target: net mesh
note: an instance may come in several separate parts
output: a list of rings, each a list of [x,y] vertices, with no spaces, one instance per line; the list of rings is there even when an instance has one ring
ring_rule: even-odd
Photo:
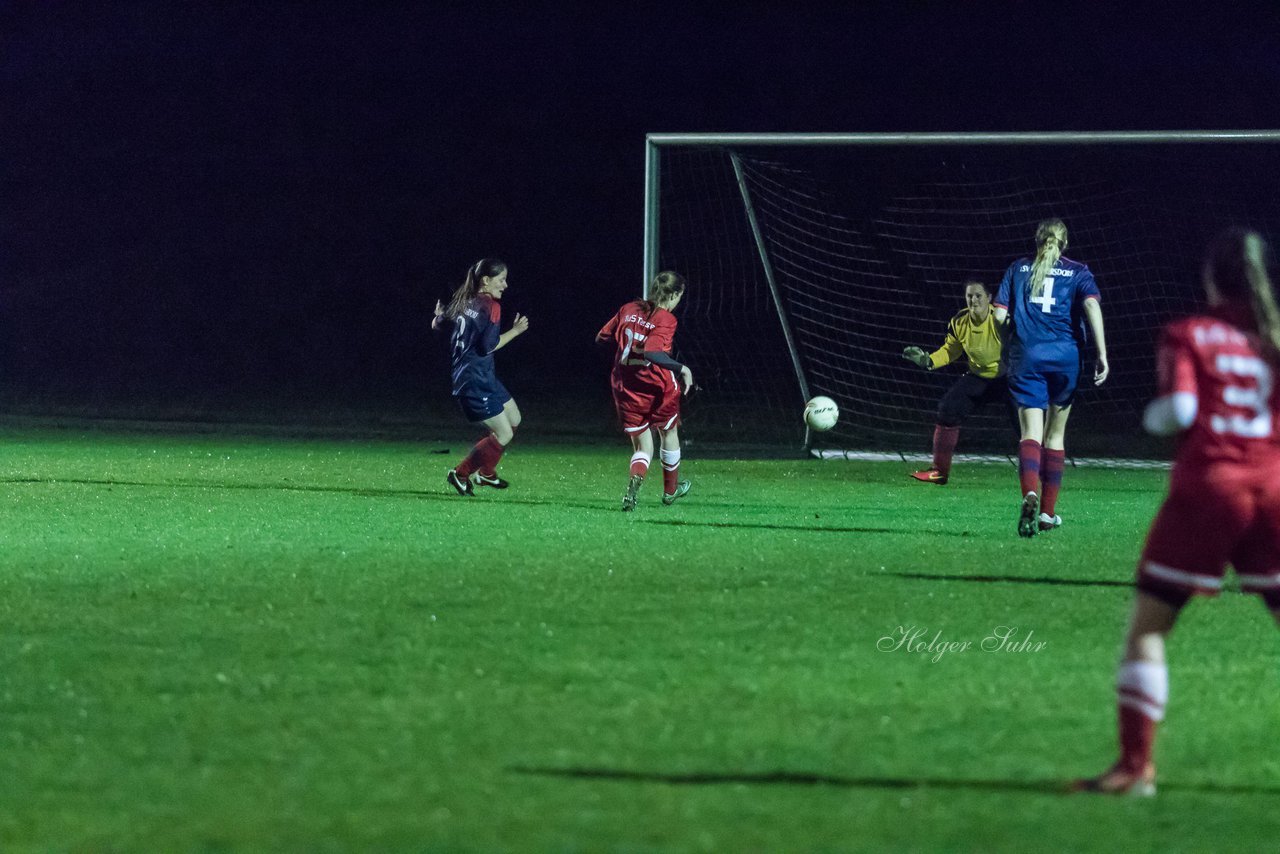
[[[1199,260],[1208,238],[1227,224],[1255,227],[1274,244],[1280,225],[1280,147],[1256,144],[870,147],[744,149],[663,147],[661,158],[659,265],[685,274],[692,284],[683,304],[679,348],[703,390],[685,408],[703,435],[768,442],[801,442],[803,396],[782,328],[785,316],[810,393],[832,396],[842,407],[838,428],[813,438],[819,446],[919,451],[929,446],[938,400],[965,367],[927,372],[900,358],[904,346],[940,347],[950,318],[963,308],[963,279],[973,275],[995,287],[1012,260],[1031,253],[1036,223],[1050,216],[1062,217],[1071,231],[1066,256],[1090,265],[1102,293],[1112,377],[1101,387],[1091,385],[1091,349],[1072,417],[1072,448],[1083,453],[1160,453],[1138,430],[1141,408],[1154,390],[1153,351],[1162,325],[1200,305]],[[1016,440],[1008,411],[995,404],[965,422],[961,449],[998,449]],[[782,304],[779,316],[733,166],[735,154]]]

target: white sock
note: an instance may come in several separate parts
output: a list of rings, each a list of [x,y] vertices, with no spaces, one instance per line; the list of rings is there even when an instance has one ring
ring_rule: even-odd
[[[1163,720],[1165,708],[1168,698],[1168,670],[1166,664],[1141,661],[1124,661],[1120,666],[1117,679],[1118,704],[1135,709],[1155,722]]]
[[[681,453],[679,449],[671,450],[664,448],[660,452],[664,470],[675,470],[679,465],[681,458]]]
[[[635,451],[631,459],[631,469],[633,470],[638,462],[643,465],[642,477],[646,473],[651,462],[651,455],[643,451]]]

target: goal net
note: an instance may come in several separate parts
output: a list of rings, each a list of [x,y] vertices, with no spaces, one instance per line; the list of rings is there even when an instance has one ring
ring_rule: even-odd
[[[1199,272],[1203,250],[1214,233],[1229,224],[1256,227],[1275,245],[1280,231],[1280,131],[1186,133],[919,135],[653,135],[649,136],[645,280],[661,269],[674,269],[689,278],[677,346],[702,390],[687,401],[687,417],[701,435],[724,440],[915,453],[929,450],[938,400],[963,368],[962,364],[929,373],[900,358],[904,346],[941,347],[948,320],[963,307],[963,280],[972,275],[996,288],[1009,262],[1032,251],[1035,225],[1048,216],[1060,216],[1070,228],[1067,256],[1089,265],[1099,284],[1106,321],[1111,379],[1093,388],[1090,348],[1072,417],[1071,453],[1120,456],[1168,453],[1140,435],[1140,412],[1154,389],[1153,352],[1162,325],[1200,305]],[[993,405],[965,423],[959,451],[1007,450],[1017,441],[1009,411]],[[799,418],[805,398],[819,394],[831,396],[841,407],[841,423],[830,433],[808,436]]]

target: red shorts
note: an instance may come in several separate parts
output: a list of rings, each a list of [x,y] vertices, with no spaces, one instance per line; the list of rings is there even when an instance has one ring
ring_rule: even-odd
[[[679,424],[681,391],[676,377],[673,371],[655,368],[620,376],[616,372],[610,381],[618,419],[624,431],[629,435],[638,434],[652,427],[665,431]]]
[[[1274,466],[1266,468],[1222,464],[1174,473],[1169,494],[1153,523],[1138,566],[1138,587],[1157,596],[1164,593],[1183,598],[1187,594],[1216,595],[1222,588],[1226,564],[1231,563],[1239,577],[1242,590],[1262,595],[1270,608],[1280,608],[1280,473]]]

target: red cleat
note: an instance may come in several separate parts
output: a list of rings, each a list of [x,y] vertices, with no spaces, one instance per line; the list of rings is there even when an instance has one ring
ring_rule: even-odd
[[[1156,772],[1153,764],[1149,763],[1139,772],[1128,771],[1118,763],[1100,777],[1077,780],[1071,785],[1072,791],[1143,797],[1150,797],[1156,795]]]
[[[948,477],[935,468],[931,468],[926,470],[910,473],[910,477],[922,482],[944,485],[948,482]]]

